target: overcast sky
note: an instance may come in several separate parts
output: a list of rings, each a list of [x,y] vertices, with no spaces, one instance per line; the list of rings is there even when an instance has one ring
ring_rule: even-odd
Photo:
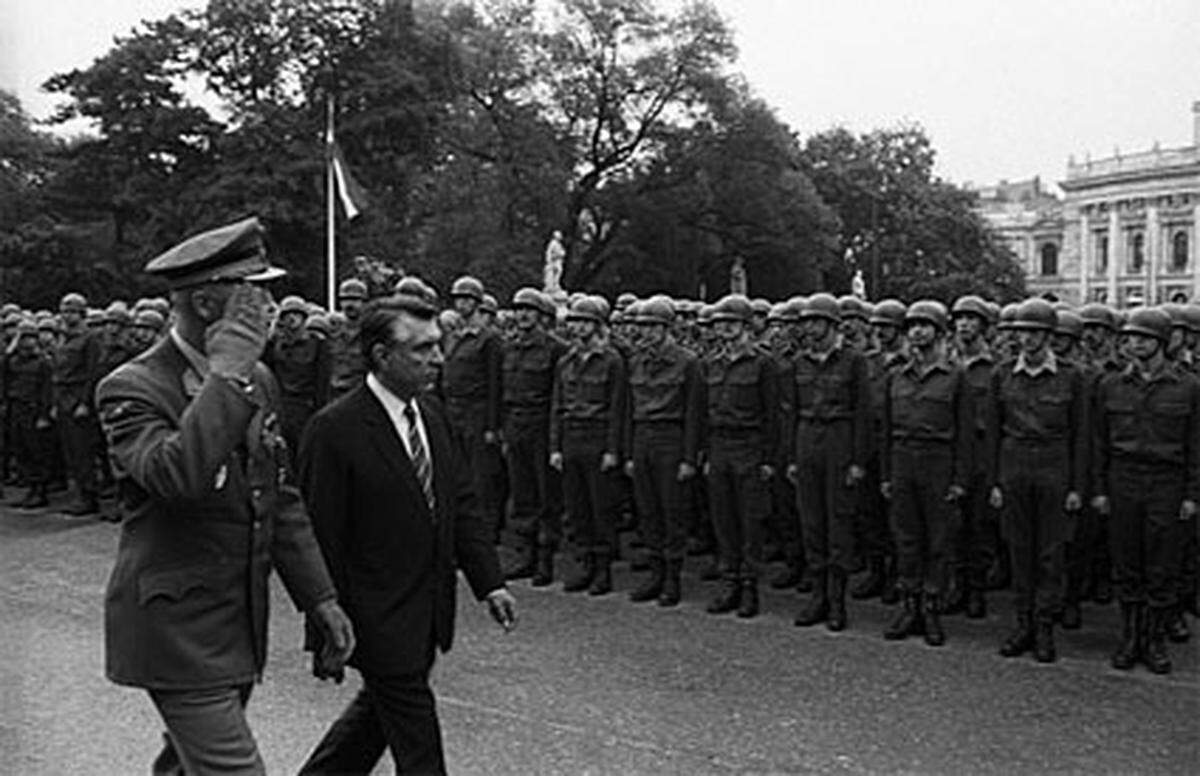
[[[926,127],[939,154],[938,172],[950,180],[980,184],[1039,175],[1051,182],[1062,179],[1068,155],[1100,157],[1150,148],[1157,141],[1167,148],[1193,143],[1192,103],[1200,99],[1200,0],[714,0],[736,29],[741,69],[754,88],[802,135],[840,124],[858,132],[912,121]],[[197,0],[0,0],[0,87],[16,91],[29,112],[39,119],[49,114],[55,101],[38,88],[53,73],[87,65],[142,18],[157,18],[181,7],[203,4]]]

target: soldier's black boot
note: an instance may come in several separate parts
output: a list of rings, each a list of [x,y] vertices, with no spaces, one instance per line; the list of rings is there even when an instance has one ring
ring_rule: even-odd
[[[795,588],[800,582],[803,574],[803,570],[801,562],[793,558],[787,559],[785,567],[773,576],[769,582],[772,589],[788,589]]]
[[[921,596],[921,608],[924,624],[924,640],[927,645],[936,647],[944,645],[946,638],[940,620],[940,604],[939,597],[935,594],[926,593]]]
[[[1165,642],[1166,620],[1171,610],[1164,608],[1148,608],[1146,612],[1144,629],[1145,635],[1142,659],[1147,668],[1154,674],[1165,674],[1171,671],[1172,666]]]
[[[759,598],[757,581],[753,579],[743,579],[741,585],[741,598],[737,612],[738,618],[752,618],[758,615],[759,611]]]
[[[882,593],[886,580],[886,574],[884,566],[884,560],[880,555],[867,558],[867,569],[865,575],[850,589],[850,596],[856,600],[864,600],[876,597]]]
[[[94,493],[85,493],[80,495],[79,499],[63,510],[63,513],[70,516],[83,516],[94,515],[100,512],[98,501]]]
[[[662,588],[658,598],[658,605],[664,607],[672,607],[678,605],[681,599],[681,577],[682,559],[667,560]]]
[[[825,622],[829,615],[829,604],[827,584],[828,574],[821,572],[813,575],[814,589],[805,607],[799,612],[794,620],[796,626],[806,627]]]
[[[706,611],[711,614],[722,614],[733,611],[739,607],[741,602],[741,587],[736,577],[728,576],[722,580],[720,589],[717,595],[706,607]]]
[[[554,548],[551,546],[538,546],[536,552],[536,567],[532,576],[531,585],[535,587],[545,587],[552,583],[554,574],[553,565]]]
[[[1093,599],[1095,603],[1103,605],[1109,604],[1113,599],[1113,590],[1111,578],[1111,569],[1108,563],[1099,563],[1095,574]]]
[[[835,632],[844,630],[847,623],[847,617],[845,604],[847,581],[847,575],[845,570],[836,567],[829,570],[828,588],[829,612],[826,624],[828,630]]]
[[[981,586],[971,585],[967,592],[965,611],[966,617],[970,619],[982,619],[986,617],[987,611],[985,594]]]
[[[1166,625],[1166,635],[1168,640],[1173,643],[1185,643],[1190,639],[1191,633],[1185,618],[1184,609],[1183,604],[1179,604],[1166,611],[1169,614]]]
[[[1069,600],[1064,603],[1063,610],[1061,614],[1061,624],[1064,630],[1078,630],[1081,626],[1081,611],[1080,606],[1077,600]]]
[[[1032,615],[1028,612],[1018,612],[1017,617],[1017,624],[1015,628],[1001,646],[998,653],[1005,657],[1014,657],[1019,656],[1032,649],[1034,645],[1034,629]]]
[[[1140,657],[1140,648],[1144,610],[1144,605],[1139,602],[1128,602],[1122,601],[1120,605],[1122,618],[1122,640],[1120,646],[1112,656],[1110,661],[1113,668],[1120,670],[1130,670],[1135,666]]]
[[[1054,617],[1047,615],[1042,615],[1037,618],[1035,635],[1034,652],[1034,657],[1037,662],[1044,663],[1055,662],[1057,657],[1053,634],[1054,624]]]
[[[898,579],[895,555],[889,555],[884,562],[885,571],[883,588],[880,594],[880,599],[882,603],[889,605],[893,605],[897,603],[901,600],[901,592],[898,583]]]
[[[800,578],[795,587],[796,591],[803,594],[813,593],[815,586],[815,577],[807,567],[802,562],[801,569]]]
[[[649,576],[636,588],[629,595],[629,600],[636,603],[656,600],[660,595],[664,585],[664,564],[662,558],[653,557],[649,559]]]
[[[906,591],[902,597],[901,609],[883,633],[885,640],[903,640],[908,636],[915,633],[917,622],[920,618],[919,600],[917,594]]]
[[[611,558],[606,555],[597,555],[595,559],[595,573],[588,589],[588,594],[592,596],[599,596],[609,594],[612,590],[611,565]]]
[[[952,574],[948,591],[940,598],[941,608],[940,613],[949,615],[961,613],[965,610],[967,587],[965,575],[961,569],[956,569]]]
[[[520,557],[516,565],[515,565],[505,572],[505,578],[511,580],[533,577],[537,567],[538,550],[534,543],[530,542],[519,549]]]
[[[48,500],[46,492],[46,487],[44,483],[30,485],[27,497],[17,506],[22,509],[35,509],[44,507],[48,505]]]
[[[721,579],[721,575],[719,565],[715,554],[706,564],[702,569],[699,576],[702,581],[713,581]]]
[[[1000,590],[1007,589],[1011,583],[1011,561],[1007,547],[1002,544],[998,549],[993,563],[988,570],[986,577],[986,585],[988,590]]]
[[[596,574],[596,560],[595,555],[591,553],[587,553],[582,557],[580,567],[576,574],[565,581],[563,589],[566,592],[581,592],[588,589],[591,585]]]

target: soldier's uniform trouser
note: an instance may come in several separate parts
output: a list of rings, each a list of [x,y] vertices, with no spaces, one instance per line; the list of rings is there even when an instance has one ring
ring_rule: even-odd
[[[99,435],[99,428],[93,412],[82,418],[74,418],[73,407],[58,407],[58,426],[67,473],[75,482],[80,495],[87,497],[95,496],[97,492],[96,471],[96,453]]]
[[[634,426],[632,458],[634,464],[633,485],[638,512],[640,530],[651,559],[682,560],[686,554],[687,518],[686,483],[678,481],[678,467],[683,458],[683,430],[679,423],[640,423]]]
[[[593,553],[602,558],[612,558],[616,547],[616,516],[618,492],[618,469],[601,472],[602,455],[607,451],[606,423],[567,423],[563,434],[563,490],[573,541],[581,551]]]
[[[859,506],[855,513],[855,541],[858,552],[863,559],[887,557],[892,554],[892,539],[889,525],[887,508],[880,491],[881,475],[881,465],[879,453],[869,459],[865,468],[866,473]]]
[[[953,452],[949,444],[933,442],[900,442],[893,445],[891,456],[891,483],[892,495],[891,522],[896,551],[898,584],[905,591],[939,594],[947,588],[952,550],[952,542],[959,520],[959,505],[945,499],[953,476]]]
[[[988,570],[994,564],[999,550],[997,546],[998,531],[996,510],[989,503],[990,491],[985,470],[976,470],[966,485],[966,493],[961,503],[961,516],[955,536],[951,539],[955,565],[971,589],[985,590]]]
[[[513,519],[515,530],[540,546],[557,549],[562,537],[562,489],[561,476],[558,471],[549,466],[549,420],[547,415],[528,417],[510,415],[505,424],[504,434],[508,452],[507,470],[513,502]]]
[[[1067,580],[1066,597],[1068,601],[1079,602],[1082,591],[1098,565],[1096,556],[1100,538],[1100,530],[1103,520],[1089,504],[1085,503],[1077,519],[1073,534],[1069,539],[1065,559]]]
[[[481,405],[447,400],[447,415],[451,426],[457,435],[470,467],[472,485],[480,506],[489,536],[493,536],[498,529],[499,513],[498,498],[494,486],[500,463],[499,445],[487,444],[484,439],[486,420],[485,408]]]
[[[1152,609],[1174,606],[1178,600],[1180,572],[1186,548],[1187,535],[1193,530],[1192,524],[1178,520],[1180,506],[1185,494],[1185,477],[1182,470],[1165,469],[1160,466],[1113,461],[1109,476],[1111,516],[1109,529],[1117,597],[1124,602],[1146,602]]]
[[[817,422],[801,419],[796,426],[797,497],[807,564],[813,574],[820,574],[832,567],[849,573],[853,569],[855,560],[854,519],[859,499],[859,487],[846,485],[847,471],[852,462],[852,425],[850,421]]]
[[[1006,438],[1002,444],[1000,482],[1003,498],[1003,532],[1010,548],[1014,604],[1017,612],[1031,612],[1041,617],[1055,617],[1061,612],[1065,587],[1065,549],[1073,527],[1073,518],[1064,511],[1069,453],[1065,442],[1023,442]]]
[[[19,472],[28,485],[41,485],[48,482],[53,451],[53,429],[37,429],[36,424],[36,412],[34,408],[14,404],[12,408],[13,415],[10,427],[10,449]]]
[[[776,523],[778,536],[782,544],[782,550],[785,558],[789,563],[803,560],[803,545],[799,514],[797,510],[797,499],[795,486],[784,476],[785,472],[781,469],[769,484],[772,502],[772,513]]]
[[[725,431],[716,428],[708,436],[709,470],[707,477],[712,523],[717,542],[719,567],[724,577],[757,580],[763,564],[763,529],[770,503],[767,483],[761,478],[760,467],[763,463],[761,433],[753,431]]]

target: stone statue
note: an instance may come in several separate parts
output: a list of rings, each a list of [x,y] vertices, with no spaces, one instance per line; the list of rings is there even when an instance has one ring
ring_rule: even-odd
[[[562,244],[562,233],[556,229],[547,245],[544,254],[544,293],[554,296],[562,294],[561,279],[566,252]]]
[[[746,295],[748,290],[748,280],[743,258],[739,256],[735,258],[732,266],[730,270],[730,293]]]
[[[856,271],[852,279],[852,295],[860,299],[866,299],[866,289],[862,269]]]

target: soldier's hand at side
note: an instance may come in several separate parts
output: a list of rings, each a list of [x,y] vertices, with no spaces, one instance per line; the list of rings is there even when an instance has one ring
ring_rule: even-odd
[[[634,463],[632,459],[626,461],[623,467],[623,472],[626,477],[632,478],[634,473],[635,468]]]
[[[249,284],[241,284],[235,288],[227,300],[223,316],[209,326],[206,332],[206,351],[211,371],[218,376],[243,380],[251,379],[256,363],[264,351],[269,334],[270,322],[267,312],[267,297],[265,291]]]
[[[1091,506],[1097,513],[1103,516],[1108,516],[1111,511],[1111,506],[1109,498],[1105,495],[1096,495],[1091,500]]]
[[[966,492],[965,488],[957,484],[951,484],[948,489],[945,499],[948,502],[956,502],[960,500],[964,497]]]
[[[989,505],[994,509],[1002,509],[1004,501],[1002,492],[999,487],[993,487],[990,492],[989,497]]]
[[[798,465],[794,463],[790,463],[786,466],[785,475],[789,482],[790,482],[794,485],[798,484]]]
[[[86,419],[90,414],[89,407],[84,403],[77,405],[72,414],[75,419]]]
[[[883,481],[880,485],[880,491],[881,495],[885,500],[890,501],[892,498],[892,483],[889,481]]]
[[[501,440],[499,435],[496,431],[490,430],[484,431],[483,439],[485,444],[490,445],[495,445]]]
[[[677,481],[684,482],[693,479],[697,472],[696,466],[686,461],[681,461],[678,467],[677,474]]]
[[[1073,513],[1079,511],[1082,507],[1082,500],[1080,494],[1075,491],[1069,491],[1065,499],[1064,506],[1065,511]]]
[[[761,480],[768,481],[774,477],[775,473],[775,467],[769,464],[760,464],[759,469],[759,475]]]
[[[865,470],[860,466],[856,464],[852,464],[848,467],[845,483],[847,487],[851,487],[859,483],[865,476]]]
[[[492,591],[487,595],[486,600],[491,615],[496,622],[501,625],[506,632],[511,631],[516,625],[516,599],[507,588],[502,587]]]
[[[1179,515],[1180,521],[1188,521],[1194,518],[1197,512],[1197,505],[1195,501],[1190,499],[1185,499],[1181,504]]]
[[[49,411],[49,416],[52,421],[57,420],[58,416],[58,411],[56,407],[51,407]]]
[[[550,467],[560,472],[563,470],[563,454],[560,452],[551,452],[549,458],[549,463]]]
[[[35,423],[35,428],[39,430],[44,430],[50,428],[52,422],[47,418],[43,417],[37,419]]]
[[[352,625],[348,617],[333,598],[320,603],[312,610],[311,615],[315,623],[322,630],[322,646],[320,657],[323,665],[327,670],[335,671],[341,668],[354,650],[356,643]]]
[[[615,452],[605,452],[602,454],[600,466],[601,471],[606,472],[616,468],[618,464],[618,458]]]
[[[711,462],[705,461],[702,467],[702,471],[705,478],[711,474]]]

